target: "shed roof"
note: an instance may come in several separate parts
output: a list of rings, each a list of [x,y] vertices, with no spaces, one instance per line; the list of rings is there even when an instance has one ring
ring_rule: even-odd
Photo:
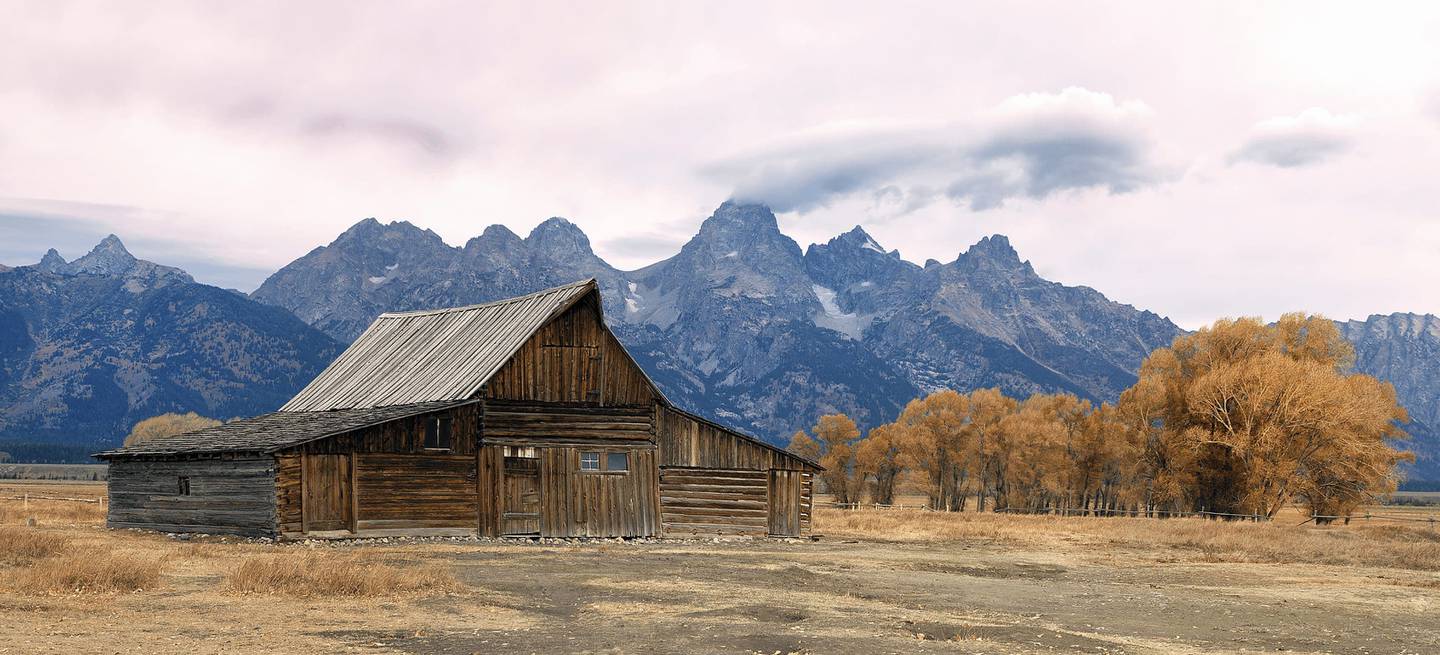
[[[168,456],[225,453],[269,453],[308,442],[399,419],[447,409],[474,401],[463,400],[434,402],[375,408],[351,409],[321,412],[274,412],[182,434],[159,438],[133,445],[97,453],[95,457],[102,459],[155,456]]]
[[[599,292],[595,279],[589,279],[522,296],[480,305],[436,310],[381,314],[343,353],[283,407],[282,412],[326,411],[469,399],[544,325],[587,295]]]

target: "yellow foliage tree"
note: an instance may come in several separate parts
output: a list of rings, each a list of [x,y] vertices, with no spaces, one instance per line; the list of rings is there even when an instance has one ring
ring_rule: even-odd
[[[195,411],[183,414],[168,413],[155,416],[137,422],[123,442],[126,447],[162,437],[180,434],[219,425],[221,421],[198,415]]]

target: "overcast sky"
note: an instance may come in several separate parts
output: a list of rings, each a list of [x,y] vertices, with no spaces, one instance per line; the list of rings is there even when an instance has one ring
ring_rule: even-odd
[[[731,197],[768,202],[802,248],[859,224],[910,261],[949,260],[984,235],[1002,233],[1050,280],[1086,285],[1192,328],[1219,317],[1307,310],[1345,319],[1395,311],[1440,312],[1440,3],[1130,3],[675,3],[512,3],[484,10],[479,3],[100,3],[45,2],[0,4],[0,264],[30,264],[52,245],[71,259],[113,231],[140,257],[187,268],[202,281],[249,291],[271,272],[366,217],[411,221],[458,245],[495,222],[523,234],[548,216],[566,216],[588,232],[599,254],[623,269],[671,256],[717,204]]]

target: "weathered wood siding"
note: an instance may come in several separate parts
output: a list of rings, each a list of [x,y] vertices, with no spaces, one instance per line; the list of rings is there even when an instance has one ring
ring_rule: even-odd
[[[380,530],[415,531],[442,528],[460,528],[475,531],[478,511],[476,457],[465,455],[365,453],[357,456],[355,475],[357,507],[357,529],[363,532]]]
[[[496,400],[486,401],[483,439],[486,444],[522,444],[548,442],[557,445],[591,443],[603,441],[651,441],[654,435],[653,412],[649,405],[633,406],[606,406],[602,407],[572,404],[549,404]]]
[[[800,521],[801,533],[805,534],[810,532],[812,528],[814,473],[804,472],[802,478],[800,516]]]
[[[448,451],[438,451],[442,454],[472,455],[477,452],[484,410],[483,403],[476,402],[442,411],[405,418],[302,444],[281,453],[286,454],[311,453],[317,454],[396,453],[428,454],[438,452],[424,448],[425,423],[430,419],[439,416],[449,416],[452,420],[452,444]]]
[[[114,528],[138,528],[171,532],[199,532],[262,536],[273,535],[276,529],[275,458],[267,457],[187,460],[116,460],[109,464],[109,505],[107,525]],[[181,495],[179,478],[188,477],[190,495]]]
[[[503,510],[503,496],[501,492],[501,485],[503,481],[503,446],[483,446],[477,456],[477,477],[478,527],[477,531],[479,535],[492,537],[499,536],[501,528],[501,518]]]
[[[596,303],[599,296],[592,294],[541,328],[519,350],[487,383],[486,398],[566,403],[587,403],[605,406],[626,405],[649,405],[654,395],[647,378],[603,324]]]
[[[658,533],[657,492],[657,473],[653,448],[643,447],[620,448],[572,447],[538,448],[541,460],[541,535],[549,537],[619,537],[652,536]],[[626,473],[584,472],[579,470],[580,452],[601,452],[602,459],[607,452],[625,452],[629,454],[629,469]]]
[[[763,535],[768,533],[768,479],[767,472],[735,469],[728,470],[682,468],[666,468],[660,470],[660,486],[663,533],[674,536],[693,534]]]
[[[297,446],[278,455],[274,484],[280,533],[296,535],[306,530],[353,529],[370,534],[425,533],[475,531],[479,517],[477,456],[483,405],[479,402],[439,412],[401,419]],[[347,480],[334,480],[338,494],[346,494],[352,504],[348,525],[338,529],[313,525],[304,508],[306,489],[303,472],[309,470],[304,461],[345,455],[350,470]],[[451,448],[445,451],[424,448],[425,423],[439,415],[452,418]]]
[[[787,536],[798,536],[802,529],[801,512],[804,505],[802,497],[802,471],[771,470],[769,474],[768,494],[769,524],[768,531],[770,535]]]
[[[276,507],[278,526],[280,533],[298,533],[303,531],[302,490],[301,478],[302,474],[302,456],[298,454],[280,456],[276,458]]]
[[[692,418],[663,406],[656,405],[656,434],[661,467],[693,467],[766,471],[773,469],[802,470],[809,468],[803,461],[785,453],[772,449],[731,432]]]

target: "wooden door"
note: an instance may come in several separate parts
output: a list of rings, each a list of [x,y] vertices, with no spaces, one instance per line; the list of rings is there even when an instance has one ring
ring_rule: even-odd
[[[539,458],[515,457],[505,457],[503,464],[503,508],[501,526],[501,533],[507,535],[538,535],[540,531],[541,509],[540,462]]]
[[[801,526],[801,489],[802,473],[798,471],[771,470],[769,474],[768,495],[769,517],[769,534],[779,536],[799,536]]]
[[[302,459],[302,522],[304,532],[319,531],[353,530],[353,513],[354,501],[352,484],[350,455],[327,455],[305,454]]]

